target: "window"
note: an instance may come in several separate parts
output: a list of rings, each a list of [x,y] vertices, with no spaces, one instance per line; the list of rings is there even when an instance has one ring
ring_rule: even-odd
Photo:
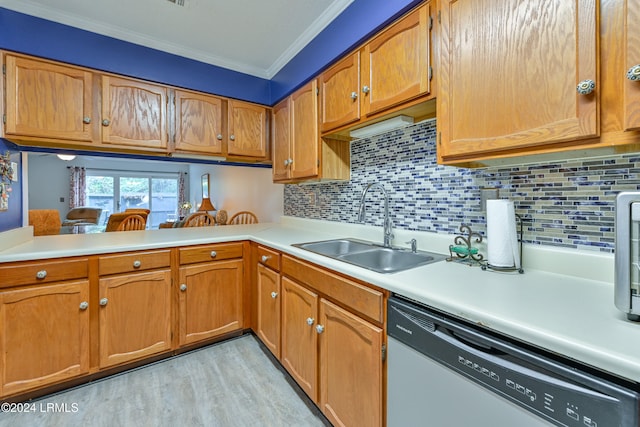
[[[177,173],[138,172],[94,169],[86,169],[86,192],[88,205],[102,208],[101,224],[105,224],[110,214],[114,212],[120,212],[130,208],[145,208],[151,211],[147,221],[147,228],[158,228],[159,224],[170,219],[176,219],[179,198],[178,189],[178,182],[179,178]]]

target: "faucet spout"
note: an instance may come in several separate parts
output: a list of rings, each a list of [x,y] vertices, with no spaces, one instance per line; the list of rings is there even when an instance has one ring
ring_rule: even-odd
[[[387,192],[381,184],[373,182],[375,183],[369,183],[364,189],[361,195],[358,219],[360,222],[364,222],[366,209],[365,206],[365,198],[370,189],[374,187],[378,188],[382,191],[384,198],[384,233],[383,246],[391,248],[391,241],[394,237],[392,231],[392,222],[389,213],[389,197]]]

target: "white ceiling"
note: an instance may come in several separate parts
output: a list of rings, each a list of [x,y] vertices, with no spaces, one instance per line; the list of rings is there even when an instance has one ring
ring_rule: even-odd
[[[156,49],[263,78],[270,79],[354,0],[175,0],[124,0],[97,1],[87,0],[0,0],[0,6],[13,10]]]

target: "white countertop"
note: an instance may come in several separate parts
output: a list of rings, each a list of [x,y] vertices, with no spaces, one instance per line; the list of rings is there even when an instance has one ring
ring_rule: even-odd
[[[228,241],[252,240],[384,288],[485,327],[581,362],[612,374],[640,383],[640,324],[627,321],[626,316],[615,308],[613,301],[613,257],[608,254],[592,254],[549,250],[548,258],[562,261],[561,265],[551,268],[563,272],[573,267],[576,275],[560,274],[527,267],[539,265],[544,257],[531,252],[530,263],[524,258],[525,274],[486,271],[458,263],[440,262],[393,274],[380,274],[291,246],[291,244],[342,237],[354,237],[377,241],[382,232],[376,228],[285,218],[282,223],[216,227],[168,229],[132,232],[37,237],[0,251],[0,262],[5,262],[115,252]],[[444,253],[453,237],[424,233],[412,233],[419,237],[419,248]],[[404,239],[409,232],[395,232]],[[585,277],[598,277],[594,281]]]

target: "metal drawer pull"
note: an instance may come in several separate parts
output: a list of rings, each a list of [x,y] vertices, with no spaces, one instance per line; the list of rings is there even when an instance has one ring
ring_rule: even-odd
[[[323,333],[325,328],[324,327],[323,325],[317,325],[316,328],[316,332],[319,334]]]
[[[102,120],[102,125],[105,126],[109,126],[110,124],[110,120],[106,119]]]
[[[211,251],[210,256],[212,257],[210,258],[215,258],[217,256],[217,252],[215,251]]]
[[[357,92],[354,91],[350,93],[352,94],[350,95],[351,99],[355,101],[358,97],[358,96]]]
[[[306,323],[310,326],[312,326],[313,325],[315,321],[314,318],[309,317],[309,318],[306,319]]]
[[[36,278],[38,279],[42,279],[46,278],[47,274],[47,271],[45,270],[41,270],[36,273]]]
[[[626,76],[628,80],[633,81],[640,81],[640,64],[637,64],[629,69],[627,72]]]
[[[218,139],[216,140],[221,140],[223,139],[223,135],[221,134],[217,134],[216,138]]]
[[[275,292],[271,292],[271,296],[273,299],[277,298],[278,294],[278,293],[274,291]]]
[[[365,86],[367,85],[363,86],[362,91],[363,93],[367,94],[371,91],[370,90],[369,86]]]
[[[263,255],[261,258],[261,262],[266,263],[270,258],[271,260],[271,256]]]
[[[82,302],[81,302],[79,306],[80,310],[84,310],[83,311],[87,309],[89,305],[88,302],[84,301]]]
[[[83,123],[86,124],[90,124],[91,122],[91,118],[87,116],[86,115],[83,119]]]
[[[592,80],[588,79],[580,82],[577,86],[577,92],[582,95],[586,95],[590,94],[594,91],[595,87],[595,82]]]
[[[180,290],[184,292],[185,291],[187,290],[187,285],[185,284],[181,284],[180,289]]]
[[[103,307],[107,305],[108,301],[108,299],[106,298],[102,298],[101,300],[100,298],[99,305],[102,306],[103,306]]]
[[[136,268],[140,268],[141,264],[141,261],[137,260],[136,259],[133,263],[133,267]]]

